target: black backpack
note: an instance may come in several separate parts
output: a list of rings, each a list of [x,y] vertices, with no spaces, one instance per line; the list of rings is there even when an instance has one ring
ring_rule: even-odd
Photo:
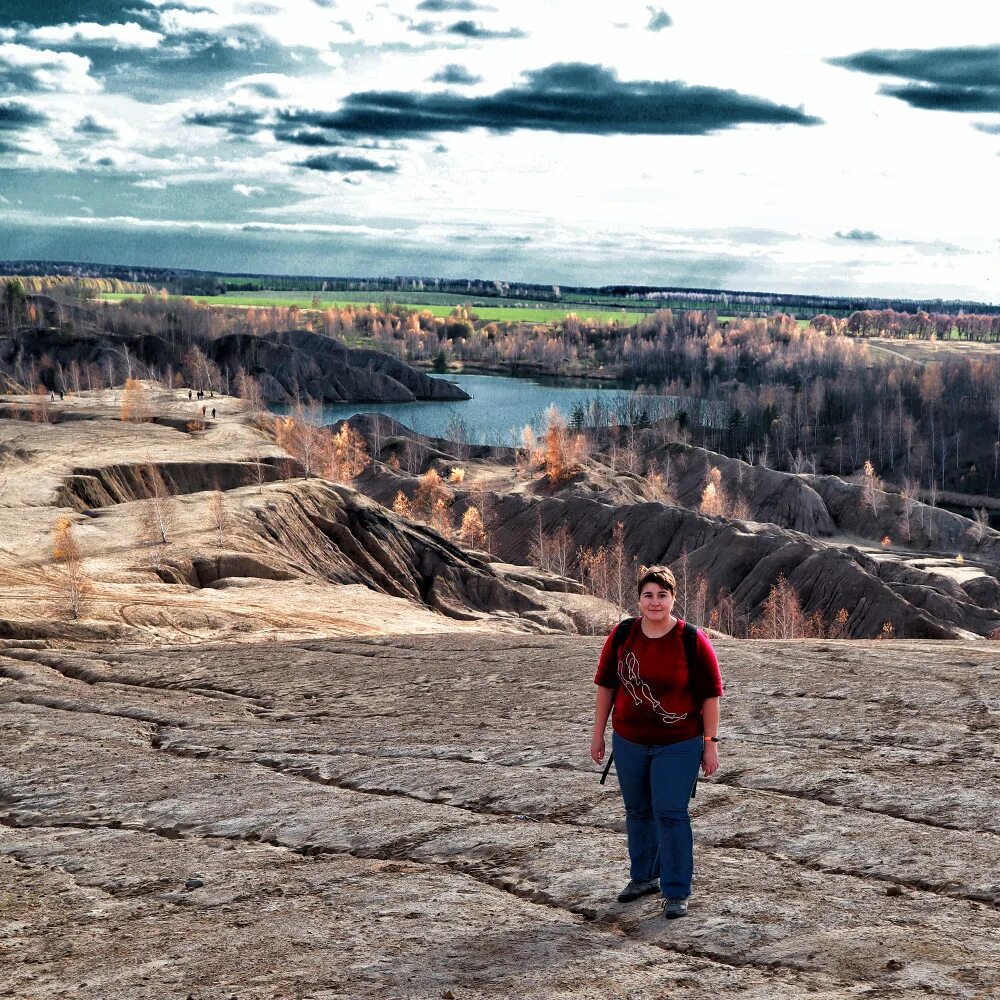
[[[613,661],[617,661],[622,647],[639,618],[635,617],[622,620],[615,628],[611,641],[611,652]],[[685,620],[682,631],[682,644],[689,671],[697,658],[697,628]],[[612,752],[601,776],[599,784],[604,784],[613,762],[614,756]],[[697,778],[690,797],[694,797],[697,784]]]

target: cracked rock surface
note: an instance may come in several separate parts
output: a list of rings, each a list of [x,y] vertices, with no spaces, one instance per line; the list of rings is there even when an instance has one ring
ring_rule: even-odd
[[[666,923],[653,896],[623,907],[614,898],[628,876],[622,805],[613,779],[602,788],[589,757],[593,669],[601,639],[558,636],[444,635],[81,652],[3,645],[0,662],[0,996],[24,998],[471,998],[932,997],[984,998],[1000,992],[1000,767],[995,748],[1000,723],[1000,665],[990,643],[718,642],[725,682],[722,771],[699,785],[695,801],[696,885],[688,918]]]

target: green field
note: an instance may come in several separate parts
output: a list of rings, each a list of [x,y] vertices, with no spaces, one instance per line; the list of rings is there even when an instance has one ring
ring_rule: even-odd
[[[575,312],[581,320],[604,322],[619,321],[632,326],[646,313],[642,311],[595,309],[584,306],[568,306],[476,305],[473,300],[467,300],[471,311],[483,321],[549,323],[564,320],[569,312]],[[191,298],[197,302],[218,307],[287,307],[295,305],[303,309],[310,309],[314,298],[311,293],[295,292],[279,292],[257,293],[240,292],[214,296],[171,296],[171,298]],[[448,317],[459,301],[455,297],[426,292],[422,297],[449,298],[447,302],[391,302],[394,306],[419,311],[428,311],[438,317]],[[346,293],[335,296],[318,294],[320,308],[375,305],[381,309],[387,300]],[[140,297],[122,293],[103,293],[101,298],[109,302]]]

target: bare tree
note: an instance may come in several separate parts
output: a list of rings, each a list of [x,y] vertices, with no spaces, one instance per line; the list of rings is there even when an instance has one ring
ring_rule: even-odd
[[[217,543],[221,548],[225,543],[225,534],[229,524],[229,516],[226,506],[224,493],[217,488],[210,493],[208,509],[211,524],[217,535]]]
[[[258,494],[262,494],[265,480],[263,453],[260,439],[254,434],[248,446],[249,458],[249,466],[247,472],[248,483],[257,485]]]
[[[861,494],[862,505],[870,510],[874,517],[878,516],[884,504],[885,495],[883,491],[883,484],[881,480],[876,474],[873,466],[870,460],[866,460],[860,476]]]
[[[266,409],[260,384],[255,378],[240,368],[237,373],[235,384],[236,393],[243,401],[247,412],[251,415],[262,412]]]
[[[762,607],[761,615],[751,628],[749,637],[757,639],[790,639],[806,637],[807,632],[806,622],[797,590],[787,580],[783,575],[779,575]]]
[[[149,544],[166,544],[176,525],[176,518],[172,503],[172,495],[160,469],[148,461],[140,470],[149,497],[140,502],[138,528],[139,540]]]

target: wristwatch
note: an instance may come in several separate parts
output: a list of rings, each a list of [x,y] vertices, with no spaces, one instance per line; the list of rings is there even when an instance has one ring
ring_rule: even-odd
[[[715,736],[705,736],[706,743],[707,742],[719,743],[720,741],[719,737]]]

